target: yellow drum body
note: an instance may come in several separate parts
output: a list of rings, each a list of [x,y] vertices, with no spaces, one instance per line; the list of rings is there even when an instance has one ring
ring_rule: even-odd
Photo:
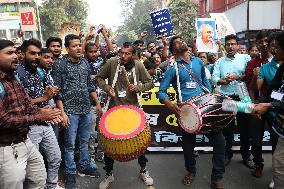
[[[151,140],[151,133],[150,128],[146,121],[146,117],[144,112],[138,108],[133,106],[125,105],[114,107],[107,111],[102,117],[100,121],[100,142],[105,153],[111,158],[118,161],[124,162],[129,161],[135,159],[144,153],[148,146]]]

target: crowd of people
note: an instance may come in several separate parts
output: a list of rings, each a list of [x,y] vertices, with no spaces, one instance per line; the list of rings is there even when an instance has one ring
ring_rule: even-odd
[[[227,35],[224,44],[218,43],[218,53],[198,52],[194,41],[187,42],[177,35],[169,39],[164,37],[159,41],[150,41],[145,46],[144,41],[147,32],[142,32],[140,38],[133,42],[126,42],[120,47],[109,35],[107,28],[103,24],[100,33],[90,31],[85,38],[69,33],[64,40],[64,44],[67,54],[62,53],[63,42],[59,37],[48,37],[44,48],[38,39],[25,40],[18,48],[10,40],[0,40],[0,182],[0,189],[43,188],[51,189],[64,187],[68,189],[76,189],[76,175],[100,178],[96,161],[104,161],[105,176],[99,184],[99,189],[106,189],[114,180],[113,166],[115,161],[102,151],[96,134],[99,126],[98,121],[106,110],[119,105],[132,105],[140,108],[138,93],[152,89],[159,82],[158,99],[177,115],[181,114],[179,103],[204,94],[204,90],[226,96],[236,101],[241,101],[236,89],[239,82],[244,82],[255,106],[253,114],[237,113],[236,120],[231,122],[227,127],[207,134],[213,149],[211,187],[217,189],[224,189],[223,175],[233,156],[233,134],[236,123],[240,132],[240,145],[243,164],[252,170],[252,176],[261,178],[264,164],[262,156],[262,141],[265,128],[270,130],[273,158],[271,188],[280,189],[284,188],[284,66],[284,32],[260,31],[256,36],[256,44],[241,45],[236,35]],[[192,185],[196,172],[195,148],[196,135],[182,130],[182,144],[186,174],[182,180],[183,185]],[[141,168],[139,174],[142,181],[148,186],[153,185],[154,181],[146,167],[148,160],[143,153],[137,160]],[[167,90],[171,85],[175,88],[179,101],[176,105],[168,97]],[[123,72],[116,73],[118,65],[124,65],[128,78],[126,82]],[[60,183],[58,173],[61,167],[64,171],[63,183]]]

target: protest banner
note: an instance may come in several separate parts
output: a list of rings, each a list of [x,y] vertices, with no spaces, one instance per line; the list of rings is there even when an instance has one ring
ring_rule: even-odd
[[[152,140],[149,148],[147,149],[150,151],[182,151],[182,128],[179,126],[178,119],[175,114],[164,105],[160,103],[157,94],[159,88],[157,83],[155,87],[149,91],[142,92],[140,96],[143,109],[146,114],[147,120],[151,128],[151,132]],[[201,150],[208,151],[212,151],[212,147],[210,145],[209,140],[207,136],[202,134],[196,134],[196,149]],[[240,146],[240,135],[237,127],[234,128],[234,133],[233,150],[239,150]],[[270,139],[270,133],[265,130],[263,138],[263,150],[271,150]],[[174,103],[176,103],[176,93],[172,86],[170,87],[167,92],[169,99]]]
[[[80,24],[72,23],[63,23],[61,26],[60,33],[60,37],[63,41],[63,45],[64,44],[64,40],[66,35],[71,34],[79,35],[80,33],[80,28],[81,30]],[[66,50],[64,46],[63,49],[63,53],[66,54]]]
[[[170,37],[174,36],[173,29],[173,27],[171,17],[168,9],[164,8],[166,9],[159,10],[151,13],[150,14],[152,21],[152,23],[155,33],[156,38],[159,39],[164,36],[166,37]]]
[[[226,38],[224,37],[231,34],[236,34],[234,29],[233,27],[226,16],[225,13],[210,13],[210,17],[216,20],[217,27],[218,37],[222,38]]]

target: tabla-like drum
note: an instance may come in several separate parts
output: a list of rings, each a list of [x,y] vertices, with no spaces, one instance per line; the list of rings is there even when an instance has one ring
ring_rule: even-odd
[[[181,126],[186,132],[195,134],[199,133],[203,134],[207,134],[212,132],[216,132],[227,126],[230,122],[234,120],[236,113],[222,110],[222,103],[224,99],[231,99],[228,97],[221,96],[217,94],[206,94],[189,99],[188,101],[181,104],[181,110],[180,115],[179,122]]]
[[[108,110],[102,117],[100,121],[100,142],[105,153],[111,158],[118,161],[124,162],[129,161],[135,159],[144,153],[150,143],[151,139],[151,134],[149,125],[147,123],[145,113],[140,109],[134,106],[126,105],[119,105],[121,106],[116,106]]]

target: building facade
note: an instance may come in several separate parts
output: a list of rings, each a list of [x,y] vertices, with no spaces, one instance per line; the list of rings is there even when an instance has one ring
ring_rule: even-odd
[[[0,39],[8,39],[13,41],[17,43],[20,43],[23,39],[27,39],[35,37],[37,37],[37,33],[34,31],[27,31],[23,32],[23,37],[19,36],[19,32],[21,28],[20,22],[20,17],[19,8],[22,7],[26,7],[31,5],[32,0],[1,0],[0,7]]]
[[[260,30],[266,29],[267,30],[284,30],[284,0],[221,0],[199,0],[199,17],[210,17],[209,14],[212,13],[225,13],[225,14],[232,25],[239,38],[245,40],[244,43],[250,42],[255,40],[255,34]]]

